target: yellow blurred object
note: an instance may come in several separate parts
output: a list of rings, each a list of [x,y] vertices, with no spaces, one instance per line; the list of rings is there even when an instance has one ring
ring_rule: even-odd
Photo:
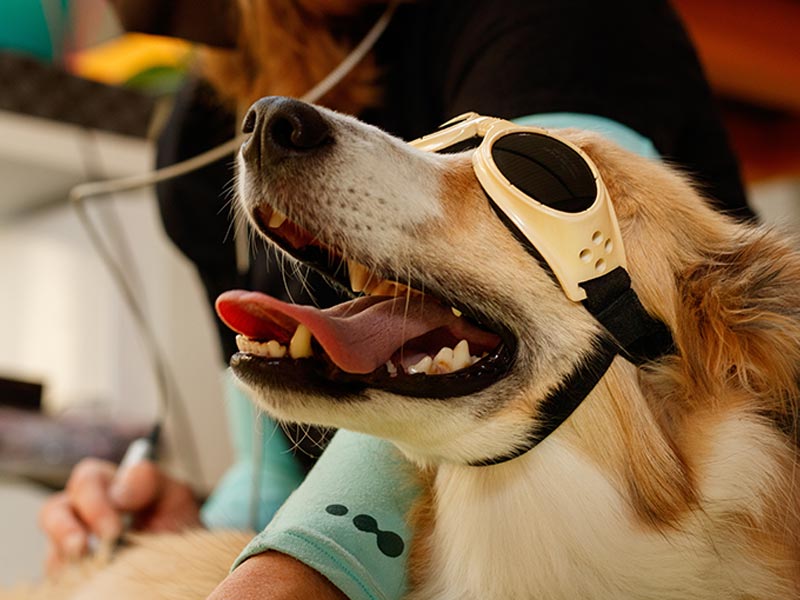
[[[122,84],[134,76],[150,68],[157,67],[169,67],[182,68],[187,62],[193,47],[190,43],[173,38],[134,33],[136,34],[126,34],[106,43],[74,54],[70,59],[70,69],[75,75],[108,84]]]

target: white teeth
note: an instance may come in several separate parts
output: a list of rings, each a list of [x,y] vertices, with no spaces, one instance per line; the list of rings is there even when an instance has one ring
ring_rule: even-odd
[[[287,220],[287,216],[277,210],[273,210],[272,214],[267,225],[271,228],[278,228]]]
[[[281,358],[285,356],[288,349],[274,340],[271,340],[266,343],[268,356],[276,358]]]
[[[242,335],[236,335],[236,341],[238,349],[242,352],[250,352],[252,348],[258,342],[255,342]]]
[[[461,340],[453,349],[446,347],[442,347],[434,357],[426,356],[415,364],[407,368],[407,374],[446,374],[466,368],[478,362],[480,358],[470,354],[468,340]]]
[[[471,359],[467,340],[461,340],[455,347],[453,350],[453,370],[458,370],[471,365]]]
[[[455,370],[454,363],[453,349],[443,346],[433,359],[433,372],[438,373],[448,373]]]
[[[292,358],[296,359],[309,357],[313,355],[311,344],[311,332],[305,325],[299,324],[289,344],[289,353]]]
[[[451,307],[451,310],[453,314],[457,317],[461,317],[463,313],[459,310],[454,307]]]
[[[393,377],[397,375],[397,368],[391,360],[390,360],[385,363],[385,364],[388,374]]]
[[[236,341],[238,349],[243,352],[269,358],[282,358],[286,353],[286,347],[273,340],[266,342],[252,340],[242,335],[238,335]]]
[[[408,373],[411,374],[423,373],[428,374],[430,371],[433,363],[433,359],[429,356],[426,356],[414,365],[408,368]]]
[[[360,292],[364,290],[371,277],[369,270],[361,264],[354,261],[348,260],[348,267],[350,278],[351,287],[354,292]]]

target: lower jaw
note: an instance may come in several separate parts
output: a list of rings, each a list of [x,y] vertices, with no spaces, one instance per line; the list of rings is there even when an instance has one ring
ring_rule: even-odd
[[[255,389],[268,388],[277,392],[290,392],[325,395],[338,399],[357,400],[368,386],[363,383],[337,381],[325,375],[326,365],[323,361],[311,359],[295,360],[271,359],[240,352],[231,357],[230,365],[233,372],[241,381]]]
[[[410,397],[441,399],[465,396],[485,389],[506,375],[513,363],[513,351],[504,344],[497,349],[492,356],[466,369],[447,374],[433,375],[422,374],[393,376],[384,369],[379,369],[369,374],[359,375],[344,372],[325,360],[311,358],[305,359],[266,358],[241,352],[234,355],[231,360],[231,368],[242,381],[254,389],[271,388],[278,392],[283,391],[323,395],[342,400],[357,401],[365,398],[364,390],[372,388]]]

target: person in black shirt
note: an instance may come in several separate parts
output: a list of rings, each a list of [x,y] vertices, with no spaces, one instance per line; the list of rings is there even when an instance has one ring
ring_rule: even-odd
[[[423,135],[454,116],[469,111],[509,119],[549,113],[573,113],[607,118],[635,131],[651,141],[662,157],[691,174],[718,208],[741,218],[754,217],[747,205],[738,170],[693,47],[667,0],[622,0],[608,4],[582,0],[418,0],[401,4],[370,58],[379,102],[365,101],[354,109],[358,117],[408,141]],[[328,306],[343,300],[339,292],[312,272],[304,284],[281,272],[275,253],[256,243],[246,272],[238,272],[226,190],[233,176],[232,161],[227,158],[191,174],[158,185],[158,201],[167,234],[196,267],[211,305],[222,291],[237,287],[258,290],[282,299]],[[239,131],[237,114],[247,108],[249,91],[268,96],[285,89],[281,81],[264,81],[226,99],[230,89],[209,75],[215,86],[200,78],[191,80],[179,94],[158,145],[158,167],[173,164],[229,140]],[[260,6],[258,0],[240,0],[236,5],[220,0],[198,3],[187,0],[113,0],[128,29],[178,36],[220,48],[242,47],[248,23],[241,10]],[[270,568],[282,568],[290,585],[271,597],[343,597],[328,581],[287,556],[270,553],[243,563],[218,591],[218,598],[259,586],[259,578],[271,578]],[[361,0],[296,0],[286,23],[300,16],[330,31],[333,40],[347,48],[353,45],[384,8],[380,2]],[[311,468],[321,435],[298,436],[305,451],[297,454],[305,469]],[[243,53],[238,77],[256,76],[263,55]],[[226,362],[236,350],[234,334],[218,321],[223,358]],[[353,110],[353,104],[335,95],[321,99],[332,109]],[[301,55],[297,70],[305,66]]]

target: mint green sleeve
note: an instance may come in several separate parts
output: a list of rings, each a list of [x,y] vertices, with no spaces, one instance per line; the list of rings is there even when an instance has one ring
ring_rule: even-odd
[[[250,557],[268,550],[276,550],[294,557],[323,574],[352,600],[399,600],[407,589],[406,568],[411,531],[405,517],[418,493],[410,467],[392,444],[369,436],[341,430],[334,438],[328,448],[302,484],[290,497],[264,531],[254,538],[234,564],[234,568]],[[648,139],[619,123],[591,115],[568,113],[550,113],[520,118],[516,122],[547,128],[578,128],[594,130],[612,139],[625,148],[651,158],[658,156],[654,146]]]
[[[266,415],[256,409],[252,402],[235,383],[233,374],[227,370],[223,384],[229,426],[234,449],[235,462],[226,472],[202,507],[201,520],[207,528],[240,529],[258,531],[264,528],[292,492],[304,479],[304,471],[291,451],[288,441],[275,422]]]
[[[406,566],[411,532],[405,515],[418,493],[409,465],[391,443],[366,435],[340,430],[301,486],[291,496],[264,531],[254,538],[238,559],[234,568],[248,557],[269,550],[276,550],[295,557],[324,575],[352,600],[385,600],[401,598],[406,590]]]

